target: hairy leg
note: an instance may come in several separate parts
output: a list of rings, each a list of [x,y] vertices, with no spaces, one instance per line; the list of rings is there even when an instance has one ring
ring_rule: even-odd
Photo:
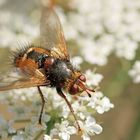
[[[67,99],[66,97],[60,88],[57,88],[57,92],[66,102],[75,120],[78,127],[78,130],[80,133],[81,129],[77,119],[75,113],[74,115],[74,111],[70,103]]]

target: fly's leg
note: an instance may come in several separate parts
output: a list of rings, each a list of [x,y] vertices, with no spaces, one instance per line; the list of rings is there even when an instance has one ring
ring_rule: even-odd
[[[66,102],[74,118],[78,127],[78,131],[81,132],[81,129],[77,119],[74,113],[74,111],[70,103],[67,99],[66,97],[60,88],[55,89],[57,90],[57,92]]]
[[[40,114],[39,119],[39,124],[42,124],[41,120],[42,118],[43,111],[45,103],[45,100],[42,92],[39,86],[37,87],[42,101],[42,105]]]

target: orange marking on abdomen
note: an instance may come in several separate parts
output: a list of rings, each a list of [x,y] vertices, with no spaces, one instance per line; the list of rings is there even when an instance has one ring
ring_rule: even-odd
[[[24,61],[20,60],[22,61],[19,61],[19,66],[18,66],[21,70],[22,71],[25,73],[33,75],[32,74],[36,71],[34,70],[38,69],[38,65],[34,60],[30,59],[25,59]]]
[[[36,47],[32,47],[28,49],[27,49],[23,55],[16,58],[15,62],[15,66],[17,67],[26,73],[30,73],[34,72],[35,69],[39,69],[40,67],[40,58],[47,56],[49,56],[50,52],[49,50],[46,50],[42,48]],[[22,52],[21,53],[22,55]]]

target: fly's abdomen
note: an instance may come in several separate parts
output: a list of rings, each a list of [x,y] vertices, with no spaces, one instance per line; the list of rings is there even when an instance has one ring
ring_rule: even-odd
[[[38,70],[40,68],[42,68],[44,67],[44,63],[45,61],[48,57],[48,55],[43,53],[38,52],[35,50],[33,50],[28,53],[27,54],[27,60],[30,59],[33,61],[34,61],[34,62],[37,66]]]
[[[36,69],[42,68],[44,67],[44,63],[47,58],[48,58],[49,54],[49,52],[42,48],[32,47],[31,47],[27,49],[18,53],[15,58],[14,61],[15,66],[19,68],[26,73],[30,73],[28,74],[34,73],[32,72]]]

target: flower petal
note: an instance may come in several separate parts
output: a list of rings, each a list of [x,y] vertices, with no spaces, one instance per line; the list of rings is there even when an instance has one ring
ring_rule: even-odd
[[[92,131],[97,134],[100,134],[102,131],[103,130],[101,126],[97,124],[96,124],[92,126]]]
[[[61,139],[64,140],[69,140],[70,139],[70,135],[67,133],[61,132],[63,133],[59,133],[59,137],[63,138]]]
[[[75,134],[76,132],[76,128],[72,126],[69,126],[67,129],[68,133],[71,134]]]

